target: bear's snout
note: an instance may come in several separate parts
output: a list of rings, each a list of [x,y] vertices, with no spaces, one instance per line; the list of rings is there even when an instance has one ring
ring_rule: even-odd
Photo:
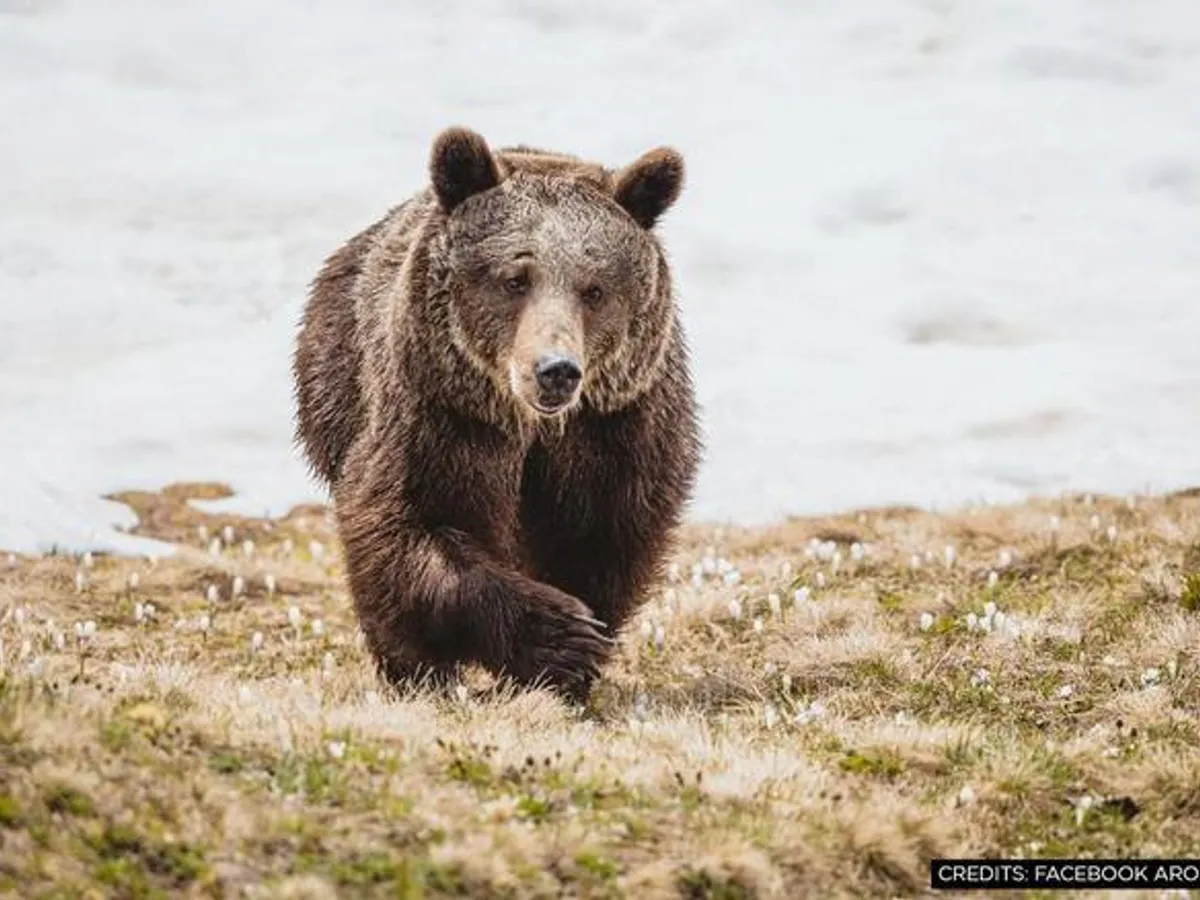
[[[583,377],[583,372],[578,362],[569,357],[558,355],[548,355],[541,358],[534,366],[534,377],[537,388],[537,406],[547,412],[555,412],[569,404],[574,398]]]

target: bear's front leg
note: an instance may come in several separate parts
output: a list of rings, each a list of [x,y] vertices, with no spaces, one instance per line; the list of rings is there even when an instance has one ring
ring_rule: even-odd
[[[477,662],[498,676],[508,676],[523,685],[546,685],[572,697],[583,697],[611,651],[611,641],[585,602],[561,589],[522,575],[512,559],[516,552],[505,525],[505,506],[515,514],[515,500],[504,497],[499,477],[507,461],[499,448],[479,444],[454,454],[425,454],[419,479],[385,458],[387,444],[364,444],[350,453],[345,476],[337,487],[336,512],[351,593],[369,649],[387,679],[394,683],[411,682],[414,673],[444,673],[460,663]],[[441,447],[462,447],[461,442],[445,441]]]
[[[343,538],[348,576],[357,611],[371,651],[390,681],[410,681],[412,671],[444,672],[461,662],[477,662],[498,676],[506,676],[525,686],[546,686],[578,700],[585,696],[612,646],[585,604],[560,590],[529,579],[489,558],[470,538],[458,533],[392,527],[369,534],[356,530],[352,514],[344,519]]]

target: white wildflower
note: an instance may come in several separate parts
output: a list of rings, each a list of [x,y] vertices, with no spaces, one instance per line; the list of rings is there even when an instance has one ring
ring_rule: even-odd
[[[772,616],[777,616],[781,615],[781,602],[779,594],[773,592],[768,595],[768,608]]]
[[[84,571],[81,569],[76,571],[74,580],[76,592],[81,593],[84,591],[88,583],[87,577]]]
[[[322,619],[318,618],[312,620],[310,625],[313,636],[319,638],[324,636],[326,632],[325,624]]]
[[[233,527],[230,525],[225,525],[222,531],[222,536],[225,544],[232,544],[235,536]]]
[[[240,596],[244,593],[245,587],[245,579],[240,575],[236,575],[232,581],[231,596],[235,598]]]
[[[804,604],[810,599],[810,590],[807,586],[803,586],[794,591],[794,601],[797,606]]]
[[[340,741],[333,741],[328,744],[328,753],[335,759],[340,760],[344,757],[346,749],[345,743]]]
[[[274,595],[276,588],[276,579],[274,575],[269,573],[264,576],[264,584],[268,595]]]
[[[740,619],[742,614],[742,606],[740,600],[733,598],[728,605],[728,609],[731,617],[736,620]]]
[[[851,546],[850,551],[851,557],[853,561],[858,562],[862,560],[866,554],[865,546],[859,542],[854,542]]]
[[[758,633],[762,633],[764,629],[764,623],[762,617],[755,617],[753,621],[752,625],[754,632]]]
[[[985,616],[990,619],[994,618],[998,611],[997,606],[994,602],[989,601],[989,602],[985,604],[984,611]]]
[[[1141,683],[1143,687],[1150,687],[1158,684],[1161,677],[1161,672],[1156,666],[1143,671],[1141,675]]]
[[[649,718],[650,712],[648,697],[645,693],[638,693],[635,698],[632,710],[632,716],[636,721],[643,722]]]
[[[966,624],[968,631],[975,631],[978,625],[978,616],[973,612],[968,612],[965,618]]]
[[[944,557],[947,567],[951,567],[954,565],[956,558],[956,548],[952,545],[946,545],[943,552]]]
[[[293,539],[289,537],[282,542],[282,550],[284,554],[290,556],[294,551],[294,543]]]
[[[653,644],[656,650],[657,651],[661,652],[665,644],[665,630],[664,626],[660,624],[655,624],[653,631]]]
[[[824,572],[817,572],[815,576],[815,583],[818,588],[824,588],[826,585],[826,578]]]
[[[206,589],[206,599],[209,604],[216,604],[219,598],[219,592],[217,586],[214,584],[209,584]]]
[[[1088,794],[1078,799],[1075,805],[1075,819],[1077,827],[1081,825],[1088,812],[1094,806],[1094,798]]]
[[[85,569],[91,569],[94,565],[94,556],[89,550],[83,554],[82,560],[82,564]]]
[[[972,804],[976,798],[976,794],[973,788],[968,784],[962,787],[957,798],[957,802],[959,806],[967,806]]]
[[[211,614],[205,613],[199,616],[197,624],[200,631],[206,634],[211,628],[212,623]]]
[[[1090,526],[1093,531],[1095,531],[1099,529],[1101,522],[1099,514],[1093,514],[1090,519]]]
[[[302,618],[301,613],[297,606],[290,606],[287,611],[287,618],[289,625],[293,628],[298,630],[302,623]]]
[[[1109,525],[1106,531],[1106,537],[1110,543],[1115,543],[1118,535],[1118,530],[1116,525]]]
[[[145,618],[145,607],[143,603],[137,601],[134,608],[134,618],[136,623],[142,623]]]
[[[780,566],[780,577],[786,581],[792,577],[793,568],[791,562],[785,559]]]
[[[258,652],[263,648],[264,642],[264,637],[261,632],[255,631],[251,638],[251,648],[252,652]]]
[[[128,586],[131,591],[137,591],[140,585],[140,578],[139,573],[134,572],[129,575],[128,582]]]
[[[209,532],[207,526],[201,523],[196,529],[198,537],[201,542],[207,542],[209,537]]]
[[[309,544],[309,552],[313,560],[319,563],[323,561],[325,554],[325,548],[319,541],[311,540]]]
[[[1065,684],[1060,687],[1057,692],[1057,697],[1060,699],[1068,699],[1073,695],[1074,691],[1073,685],[1069,684]]]
[[[919,618],[919,626],[921,631],[926,632],[932,628],[935,622],[935,617],[931,612],[925,611],[927,612],[922,612]]]
[[[971,677],[970,682],[973,687],[982,687],[986,685],[990,682],[990,675],[986,669],[980,668]]]
[[[222,544],[219,537],[213,537],[208,547],[208,551],[211,556],[216,557],[220,556],[222,552]]]
[[[988,588],[995,588],[998,583],[998,576],[997,571],[993,570],[988,572],[987,581]]]
[[[249,559],[253,557],[255,552],[255,545],[254,541],[250,539],[243,540],[242,546],[243,556]]]
[[[1006,549],[1001,551],[998,556],[998,564],[1001,568],[1005,568],[1011,565],[1013,558],[1012,552]]]
[[[815,721],[823,717],[825,713],[825,706],[819,701],[814,700],[810,703],[799,708],[794,718],[794,722],[798,725],[805,725]]]
[[[766,728],[770,729],[774,727],[778,720],[778,715],[774,705],[767,703],[764,708],[764,723]]]
[[[910,568],[914,570],[920,569],[921,565],[921,558],[919,554],[913,553],[910,558]]]

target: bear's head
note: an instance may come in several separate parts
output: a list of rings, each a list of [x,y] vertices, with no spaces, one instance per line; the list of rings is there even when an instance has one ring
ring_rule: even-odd
[[[537,418],[562,416],[585,402],[599,411],[610,411],[630,402],[655,381],[676,322],[670,275],[653,227],[679,196],[685,173],[681,155],[671,148],[653,149],[616,171],[563,155],[521,148],[492,151],[480,135],[464,128],[450,128],[434,141],[430,162],[431,186],[442,216],[444,279],[438,290],[447,298],[451,338],[460,354],[502,391],[509,393],[523,414]]]

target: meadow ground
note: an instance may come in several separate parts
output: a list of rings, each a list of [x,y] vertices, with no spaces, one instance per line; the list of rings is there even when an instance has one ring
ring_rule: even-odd
[[[121,497],[140,514],[139,532],[179,544],[179,554],[157,560],[59,555],[0,559],[0,893],[24,897],[765,897],[910,896],[928,893],[928,860],[937,856],[1198,856],[1200,848],[1200,492],[1132,498],[1075,497],[936,515],[904,509],[874,510],[755,529],[688,528],[681,537],[671,576],[653,595],[582,713],[540,693],[503,696],[475,672],[448,693],[393,696],[380,685],[364,655],[341,578],[337,546],[323,508],[301,508],[274,522],[205,514],[186,499],[220,495],[218,487],[193,485]]]

